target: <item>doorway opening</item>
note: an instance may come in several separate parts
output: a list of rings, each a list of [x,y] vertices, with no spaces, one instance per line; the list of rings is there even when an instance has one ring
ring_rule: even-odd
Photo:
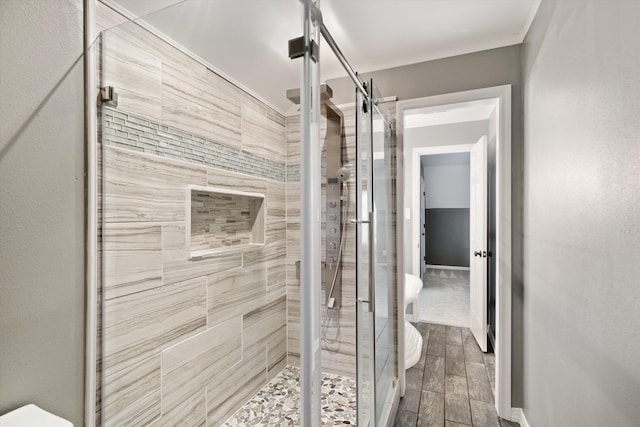
[[[424,284],[419,296],[420,312],[420,321],[430,323],[462,327],[469,327],[470,277],[470,157],[469,151],[449,153],[421,155],[419,172],[420,178],[420,267],[421,278]]]
[[[405,170],[405,201],[404,205],[405,227],[405,273],[428,279],[429,275],[448,276],[456,275],[455,271],[466,271],[452,268],[465,266],[447,265],[441,260],[436,264],[429,264],[429,221],[427,183],[421,184],[422,157],[476,151],[478,146],[485,146],[485,152],[477,155],[486,166],[486,173],[474,186],[494,190],[485,192],[484,199],[477,200],[471,195],[474,182],[470,170],[469,219],[469,274],[470,292],[469,329],[462,328],[462,343],[466,353],[465,339],[470,338],[484,352],[493,348],[495,352],[495,384],[493,388],[493,400],[498,416],[511,419],[511,210],[511,117],[511,87],[507,85],[398,102],[397,112],[398,132],[404,146]],[[479,293],[473,296],[474,263],[481,267],[476,275],[485,281],[478,288]],[[473,125],[483,128],[480,135],[470,136]],[[480,208],[481,217],[471,212],[474,205]],[[431,324],[427,328],[438,334],[440,330]],[[420,307],[421,317],[428,316],[424,307]],[[479,319],[473,307],[481,307]],[[478,224],[485,228],[478,233]],[[451,329],[445,326],[447,337]],[[422,138],[414,137],[423,132]],[[476,240],[472,240],[475,228]],[[469,163],[474,164],[473,155]]]

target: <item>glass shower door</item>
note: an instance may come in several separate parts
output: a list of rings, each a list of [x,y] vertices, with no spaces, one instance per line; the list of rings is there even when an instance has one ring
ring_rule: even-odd
[[[371,80],[370,86],[371,100],[366,100],[358,93],[356,101],[356,132],[357,136],[356,167],[357,200],[356,204],[357,220],[357,311],[358,426],[375,426],[383,424],[389,416],[397,384],[397,292],[396,281],[394,184],[393,173],[394,168],[393,145],[389,116],[378,104],[379,94]]]
[[[373,216],[373,186],[371,161],[372,157],[371,115],[367,113],[369,109],[369,102],[365,100],[359,90],[356,94],[356,262],[356,327],[357,349],[357,425],[364,427],[375,425],[375,349],[374,294],[373,290],[375,270],[371,258],[371,252],[374,242],[371,241],[374,236],[372,224]]]
[[[370,113],[371,117],[372,158],[374,230],[374,251],[372,256],[375,267],[374,281],[375,301],[374,320],[375,339],[376,417],[377,424],[381,425],[389,415],[393,401],[397,376],[396,331],[397,307],[396,264],[394,212],[395,212],[394,193],[393,150],[390,118],[388,112],[378,102],[381,97],[372,79],[370,85],[372,97]]]

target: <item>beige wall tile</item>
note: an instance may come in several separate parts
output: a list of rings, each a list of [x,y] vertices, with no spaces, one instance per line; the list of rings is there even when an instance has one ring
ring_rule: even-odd
[[[240,144],[240,137],[239,124],[239,117],[232,112],[194,101],[182,92],[172,86],[162,85],[162,105],[161,109],[162,123],[168,125],[187,130],[192,133],[232,146],[239,148]]]
[[[333,374],[347,376],[352,378],[356,378],[356,364],[355,366],[356,359],[355,352],[345,351],[341,350],[340,352],[323,350],[321,355],[322,361],[322,371]]]
[[[161,96],[162,92],[161,71],[162,65],[161,61],[148,47],[148,42],[153,36],[140,28],[137,24],[129,22],[118,27],[102,33],[101,45],[104,51],[104,59],[102,63],[102,69],[104,80],[104,85],[114,86],[118,95],[118,108],[157,121],[161,121]]]
[[[267,261],[267,301],[272,301],[286,294],[286,261],[283,257],[278,259]]]
[[[296,115],[287,117],[285,120],[286,126],[286,146],[287,164],[289,165],[300,164],[301,147],[300,143],[301,139],[300,128],[300,117],[298,113]]]
[[[241,363],[225,375],[208,384],[207,389],[207,426],[212,427],[217,427],[223,424],[236,410],[250,399],[266,382],[266,351],[264,347],[258,347],[243,352],[243,359]]]
[[[287,334],[286,326],[281,326],[275,333],[271,335],[270,340],[267,344],[267,363],[268,373],[267,381],[269,381],[275,377],[287,364],[287,349],[286,332]]]
[[[178,261],[165,261],[163,268],[163,277],[165,285],[220,272],[241,267],[242,265],[242,252],[233,252],[217,254],[214,256],[192,261],[188,260]]]
[[[207,138],[235,147],[240,148],[240,140],[241,113],[238,90],[223,79],[208,70],[202,65],[194,61],[187,67],[169,61],[163,61],[162,77],[163,91],[163,123],[186,129]],[[164,95],[171,96],[171,104],[165,104]],[[198,107],[196,111],[192,108],[194,104]],[[172,107],[166,111],[164,107]]]
[[[162,258],[164,262],[186,261],[189,255],[186,246],[186,231],[184,222],[174,222],[170,223],[162,224]]]
[[[109,7],[103,4],[102,2],[96,1],[96,31],[101,32],[113,28],[122,24],[129,20],[123,16]]]
[[[287,212],[287,222],[300,222],[300,209],[301,205],[300,184],[299,182],[287,182],[286,206]]]
[[[213,187],[221,187],[245,192],[249,192],[263,194],[267,194],[267,181],[264,179],[258,178],[248,175],[212,168],[207,168],[207,185]]]
[[[206,324],[206,278],[203,277],[178,283],[105,301],[104,358],[103,364],[105,375],[109,376],[138,362],[157,354],[164,349],[203,330]]]
[[[287,254],[286,249],[286,222],[284,221],[268,221],[267,226],[267,243],[264,251],[264,255],[267,265],[267,299],[270,301],[286,294],[286,258]]]
[[[262,306],[248,313],[243,316],[243,345],[245,349],[249,349],[254,346],[269,345],[278,341],[280,329],[286,328],[286,299],[283,297],[279,299]]]
[[[160,416],[160,389],[161,385],[160,368],[160,358],[159,354],[131,365],[105,378],[104,385],[103,413],[105,425],[132,425],[138,420],[151,420]]]
[[[287,212],[286,209],[286,189],[282,182],[270,181],[266,181],[267,187],[267,221],[280,220],[285,220]]]
[[[123,410],[115,413],[108,419],[104,423],[105,427],[138,426],[148,425],[159,417],[160,413],[160,390],[157,390],[142,398],[136,401],[130,406]]]
[[[264,263],[252,265],[208,276],[208,325],[214,325],[223,320],[243,314],[255,309],[264,304],[266,300],[266,267]]]
[[[105,218],[107,222],[162,221],[185,221],[185,204],[186,188],[188,184],[201,185],[206,185],[206,169],[192,164],[110,147],[105,147],[105,165],[106,169],[105,184]]]
[[[110,299],[162,286],[162,263],[161,240],[161,225],[134,223],[120,223],[118,224],[106,224],[103,234],[104,262],[105,273],[104,294],[105,298]]]
[[[242,149],[266,158],[279,162],[284,163],[286,159],[286,142],[285,127],[267,115],[266,107],[261,108],[257,108],[251,104],[243,103],[241,107],[242,121],[241,127],[242,139]]]
[[[208,426],[219,426],[266,383],[269,363],[271,367],[271,376],[275,375],[284,365],[286,359],[285,354],[286,323],[285,296],[278,300],[262,306],[248,313],[243,316],[243,361],[218,383],[211,383],[208,388]]]
[[[158,419],[149,426],[151,427],[174,427],[178,426],[201,427],[206,426],[206,389],[202,388],[173,409],[165,413]]]
[[[163,414],[169,412],[217,379],[225,376],[227,372],[242,360],[242,319],[239,315],[226,321],[213,326],[193,337],[163,351],[162,356],[162,408]]]

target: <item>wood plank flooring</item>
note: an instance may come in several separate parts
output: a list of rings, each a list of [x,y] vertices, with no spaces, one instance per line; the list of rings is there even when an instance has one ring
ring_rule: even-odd
[[[494,407],[495,382],[494,377],[494,355],[490,353],[482,353],[469,329],[421,322],[415,325],[423,336],[423,347],[421,357],[418,363],[406,372],[406,395],[401,399],[394,425],[398,427],[454,427],[463,426],[486,427],[514,427],[519,425],[499,418]]]

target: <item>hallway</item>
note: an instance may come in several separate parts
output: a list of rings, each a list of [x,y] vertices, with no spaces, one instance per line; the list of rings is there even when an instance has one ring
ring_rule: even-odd
[[[417,364],[406,372],[406,388],[405,395],[400,401],[395,423],[395,427],[434,427],[439,426],[454,427],[463,426],[486,427],[514,427],[520,425],[498,418],[494,405],[495,381],[495,361],[493,353],[482,353],[468,328],[461,328],[420,322],[416,326],[423,336],[422,355]]]
[[[424,285],[420,293],[420,322],[433,323],[443,325],[449,325],[463,327],[469,327],[470,282],[469,277],[469,271],[431,268],[427,268],[423,276]]]

